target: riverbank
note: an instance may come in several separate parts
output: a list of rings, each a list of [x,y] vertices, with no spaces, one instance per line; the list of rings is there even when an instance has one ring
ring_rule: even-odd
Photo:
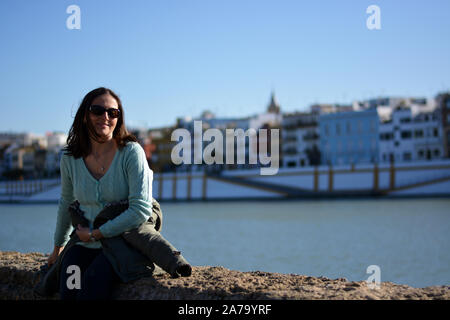
[[[382,282],[379,289],[372,289],[368,287],[365,281],[351,282],[343,278],[333,279],[312,277],[303,275],[272,273],[259,271],[249,272],[241,272],[220,267],[210,266],[195,266],[191,277],[173,279],[167,274],[156,275],[151,278],[145,278],[131,283],[118,285],[114,291],[113,298],[120,300],[148,300],[152,299],[177,300],[181,299],[192,300],[215,300],[219,299],[250,300],[282,299],[289,300],[305,299],[310,300],[346,299],[355,300],[430,300],[439,299],[450,300],[450,286],[434,286],[423,288],[418,288],[386,282]],[[0,299],[17,300],[33,300],[42,298],[34,295],[32,288],[40,280],[39,268],[47,259],[46,255],[39,253],[32,253],[4,252],[0,251]]]

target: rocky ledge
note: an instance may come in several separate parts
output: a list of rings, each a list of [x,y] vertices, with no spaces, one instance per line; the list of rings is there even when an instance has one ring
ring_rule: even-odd
[[[160,299],[169,300],[176,299],[197,300],[244,299],[253,300],[276,299],[359,299],[418,299],[422,300],[435,299],[450,299],[450,286],[435,286],[423,288],[415,288],[405,285],[399,285],[389,282],[382,282],[380,288],[376,289],[369,288],[365,281],[355,282],[350,282],[342,278],[337,279],[319,278],[301,275],[272,273],[258,271],[250,272],[241,272],[227,269],[223,267],[198,266],[193,268],[191,277],[173,279],[166,273],[138,280],[131,283],[118,285],[114,291],[113,298],[123,300]],[[33,293],[32,287],[40,280],[40,266],[46,262],[47,256],[39,253],[0,252],[0,299],[17,300],[26,300],[42,299]],[[58,299],[57,294],[52,299]]]

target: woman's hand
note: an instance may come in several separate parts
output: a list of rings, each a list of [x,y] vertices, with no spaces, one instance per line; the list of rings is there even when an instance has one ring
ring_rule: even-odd
[[[64,248],[64,246],[55,246],[53,251],[49,257],[47,261],[48,265],[49,266],[53,265],[56,261],[60,253],[61,253]]]
[[[103,238],[104,238],[104,237],[100,230],[98,229],[94,229],[92,232],[92,236],[97,240],[99,240]]]
[[[86,227],[82,227],[79,223],[77,227],[76,233],[80,239],[81,241],[86,242],[90,242],[91,240],[91,236],[90,229]]]
[[[94,229],[91,233],[89,228],[82,227],[81,225],[78,225],[77,228],[76,233],[82,242],[88,242],[95,241],[91,238],[93,237],[95,240],[99,240],[103,238],[103,234],[101,233],[99,229]]]

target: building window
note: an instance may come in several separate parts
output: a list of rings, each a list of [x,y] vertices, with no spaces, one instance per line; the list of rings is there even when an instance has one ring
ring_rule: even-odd
[[[371,141],[371,151],[374,152],[375,152],[377,145],[376,139],[374,138],[372,138]]]
[[[438,129],[437,128],[433,128],[433,135],[434,137],[438,137],[439,133],[438,135]]]
[[[412,158],[412,156],[410,152],[404,152],[403,155],[403,160],[406,161],[410,161]]]
[[[439,157],[440,155],[440,150],[439,149],[435,149],[434,151],[434,155],[435,157]]]
[[[424,156],[424,151],[423,150],[419,150],[418,152],[418,156],[419,158],[423,158]]]
[[[389,133],[381,133],[380,136],[380,140],[391,140],[395,137],[394,136],[392,132],[387,132]]]
[[[415,130],[414,133],[414,137],[417,138],[421,138],[425,135],[424,134],[423,130]]]
[[[336,124],[336,134],[339,135],[340,135],[341,131],[340,128],[340,124]]]
[[[394,153],[391,152],[389,155],[389,161],[391,162],[395,160],[395,156]]]
[[[401,138],[404,139],[410,139],[412,136],[411,131],[407,130],[409,131],[401,131]]]
[[[376,132],[376,124],[375,120],[372,120],[371,123],[370,128],[371,132]]]
[[[347,134],[351,134],[351,123],[349,122],[346,123],[346,128]]]

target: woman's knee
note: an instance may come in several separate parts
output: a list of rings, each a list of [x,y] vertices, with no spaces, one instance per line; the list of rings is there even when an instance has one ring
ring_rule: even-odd
[[[67,250],[64,254],[64,256],[61,262],[60,271],[60,276],[59,291],[61,299],[66,300],[74,300],[81,283],[81,268],[83,257],[83,249],[76,245]]]
[[[79,292],[82,288],[82,278],[85,271],[101,250],[96,249],[90,249],[77,245],[75,245],[66,251],[61,262],[60,273],[60,280],[59,289],[61,299],[66,300],[75,300]]]
[[[105,300],[110,298],[114,284],[118,282],[119,279],[106,256],[102,253],[100,253],[86,270],[83,276],[81,284],[81,289],[78,294],[78,299],[83,300]]]

